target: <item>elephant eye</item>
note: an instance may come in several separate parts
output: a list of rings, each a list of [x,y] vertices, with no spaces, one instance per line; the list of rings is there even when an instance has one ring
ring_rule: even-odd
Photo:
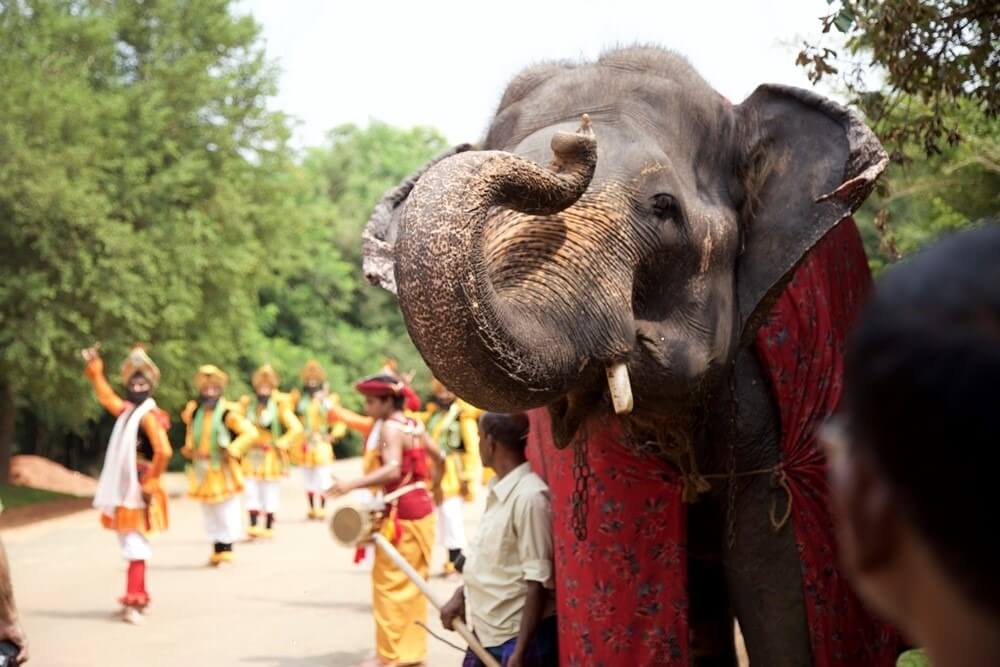
[[[651,208],[653,213],[658,219],[663,220],[672,219],[679,222],[680,218],[680,207],[675,197],[667,193],[657,193],[651,199]]]

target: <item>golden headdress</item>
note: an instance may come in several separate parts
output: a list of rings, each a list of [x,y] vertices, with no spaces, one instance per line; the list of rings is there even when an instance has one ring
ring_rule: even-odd
[[[255,371],[251,379],[251,384],[255,390],[261,383],[269,383],[273,389],[276,389],[280,383],[279,377],[273,367],[269,364],[264,364]]]
[[[123,382],[127,384],[130,379],[137,373],[143,376],[150,384],[154,388],[158,385],[160,378],[160,371],[152,360],[145,351],[144,347],[139,344],[135,344],[121,366],[121,374]]]
[[[447,392],[450,393],[440,380],[436,377],[432,377],[431,382],[431,391],[433,395],[437,396]]]
[[[381,374],[401,379],[398,369],[398,363],[396,359],[391,357],[384,357],[383,361],[383,365],[379,372]]]
[[[314,359],[310,359],[303,368],[300,373],[300,377],[303,382],[307,383],[311,381],[316,382],[323,382],[326,378],[326,374],[322,366]]]
[[[225,387],[228,381],[228,375],[216,366],[211,364],[207,364],[200,367],[194,376],[193,381],[195,386],[198,391],[211,384],[216,385],[221,388]]]

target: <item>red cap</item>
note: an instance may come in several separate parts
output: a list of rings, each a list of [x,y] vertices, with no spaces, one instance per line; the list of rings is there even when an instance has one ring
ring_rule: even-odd
[[[417,394],[408,386],[404,384],[402,393],[405,398],[405,408],[411,412],[415,412],[420,410],[422,403]]]
[[[402,395],[405,385],[402,381],[389,378],[385,376],[373,376],[359,381],[355,384],[355,388],[363,395],[377,397],[398,396]]]
[[[378,375],[359,380],[354,387],[363,395],[377,397],[400,396],[405,398],[404,406],[407,410],[416,411],[421,408],[421,401],[415,392],[401,380],[383,375]]]

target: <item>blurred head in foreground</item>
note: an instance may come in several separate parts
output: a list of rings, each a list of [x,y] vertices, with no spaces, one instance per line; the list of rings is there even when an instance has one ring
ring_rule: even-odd
[[[1000,225],[992,224],[949,239],[886,272],[848,345],[842,413],[823,428],[820,436],[830,458],[830,478],[841,559],[865,601],[904,631],[912,641],[927,647],[934,666],[1000,664],[1000,541],[997,537],[1000,497],[995,488],[1000,447]]]

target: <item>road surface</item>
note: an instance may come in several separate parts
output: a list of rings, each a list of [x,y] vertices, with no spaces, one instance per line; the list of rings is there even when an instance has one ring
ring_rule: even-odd
[[[325,522],[306,521],[306,501],[297,477],[285,481],[274,541],[236,544],[236,564],[219,570],[206,567],[210,546],[205,539],[199,505],[183,497],[171,498],[171,530],[153,539],[154,555],[147,572],[147,586],[154,599],[143,626],[130,626],[118,620],[116,598],[123,593],[126,563],[121,559],[115,534],[100,528],[96,511],[86,511],[24,527],[6,530],[2,537],[10,557],[16,595],[36,667],[182,667],[305,667],[310,666],[347,667],[372,654],[374,633],[370,610],[370,582],[368,573],[352,563],[353,552],[332,542]],[[432,667],[459,665],[461,653],[430,637],[428,664]],[[360,472],[359,460],[337,462],[337,476],[347,477]],[[444,597],[458,585],[434,576],[432,586]],[[182,495],[184,479],[170,474],[167,484],[171,495]],[[430,628],[460,644],[458,636],[442,630],[435,613],[430,614]],[[472,531],[481,506],[467,509],[467,529]],[[439,572],[446,555],[437,547],[432,572]]]

